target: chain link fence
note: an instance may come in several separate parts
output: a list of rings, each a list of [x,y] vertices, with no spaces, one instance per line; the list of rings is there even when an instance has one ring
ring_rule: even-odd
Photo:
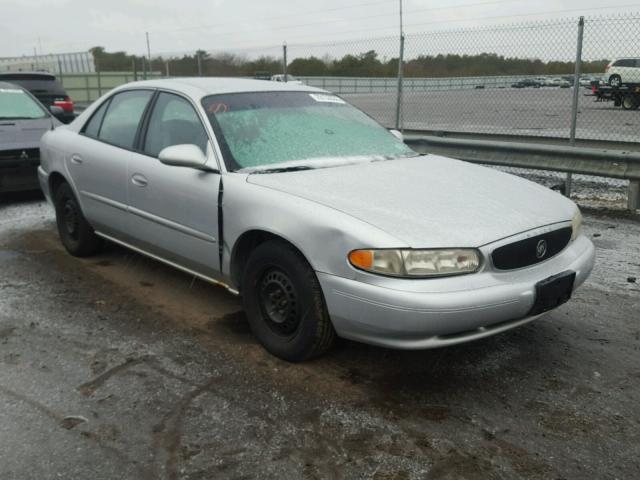
[[[230,76],[280,80],[298,81],[336,93],[361,109],[389,128],[443,135],[525,142],[540,142],[640,150],[640,14],[627,13],[619,16],[570,18],[446,31],[349,41],[283,45],[241,50],[204,50],[155,54],[150,62],[144,58],[133,65],[137,79],[151,76]],[[575,176],[570,182],[564,173],[506,168],[510,172],[528,177],[549,186],[563,185],[582,202],[611,206],[624,205],[624,192],[629,182],[601,177]],[[101,64],[96,62],[98,79],[65,76],[64,83],[73,82],[83,100],[90,101],[119,82],[101,71]],[[622,74],[621,85],[611,88],[608,84],[613,76]],[[636,101],[621,103],[627,89]],[[620,60],[635,65],[621,69],[617,66]],[[616,97],[612,92],[623,92]]]

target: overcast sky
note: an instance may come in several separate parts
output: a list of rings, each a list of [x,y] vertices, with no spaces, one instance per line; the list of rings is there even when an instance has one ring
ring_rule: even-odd
[[[267,47],[279,45],[284,41],[292,45],[379,37],[397,34],[398,25],[398,0],[326,0],[322,1],[300,0],[95,0],[0,0],[0,57],[33,54],[34,48],[43,53],[82,51],[94,46],[103,46],[109,51],[124,50],[130,53],[146,53],[145,32],[149,31],[152,54],[187,51],[196,49],[265,52],[276,51]],[[640,11],[640,0],[612,0],[608,3],[599,0],[404,0],[406,33],[411,33],[536,20]],[[597,9],[602,5],[625,5],[622,9]]]

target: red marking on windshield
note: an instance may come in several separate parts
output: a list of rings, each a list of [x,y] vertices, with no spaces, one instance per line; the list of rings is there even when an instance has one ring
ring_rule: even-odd
[[[228,112],[230,110],[229,109],[227,105],[223,103],[214,103],[208,107],[208,112],[213,114],[224,113]]]

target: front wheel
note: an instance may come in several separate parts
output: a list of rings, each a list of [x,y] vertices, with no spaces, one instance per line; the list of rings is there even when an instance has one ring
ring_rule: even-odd
[[[609,76],[609,85],[613,87],[618,87],[622,84],[622,80],[620,75],[616,74]]]
[[[242,286],[243,303],[252,332],[264,347],[271,353],[287,361],[298,362],[320,355],[330,348],[335,338],[335,332],[328,314],[321,288],[314,271],[301,254],[291,246],[281,241],[273,240],[259,245],[251,255],[247,263],[243,277]]]
[[[103,242],[95,233],[93,229],[84,217],[79,204],[71,188],[67,183],[63,183],[58,187],[54,193],[54,203],[56,215],[56,221],[59,234],[62,243],[65,248],[71,255],[81,257],[89,256],[99,251]]]

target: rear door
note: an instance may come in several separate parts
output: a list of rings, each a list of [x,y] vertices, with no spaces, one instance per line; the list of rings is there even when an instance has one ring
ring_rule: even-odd
[[[116,94],[100,106],[92,116],[71,146],[66,159],[66,165],[77,191],[85,215],[97,231],[118,238],[126,238],[127,222],[127,164],[138,136],[140,123],[145,111],[154,92],[150,90],[132,90]]]
[[[141,154],[130,157],[128,168],[129,221],[132,240],[139,248],[202,274],[217,278],[219,269],[218,232],[218,197],[221,178],[219,174],[190,168],[164,165],[158,159],[158,155],[165,147],[182,144],[193,144],[200,148],[213,166],[218,167],[203,122],[191,102],[186,98],[173,93],[159,92],[147,120],[146,132],[140,139]]]

